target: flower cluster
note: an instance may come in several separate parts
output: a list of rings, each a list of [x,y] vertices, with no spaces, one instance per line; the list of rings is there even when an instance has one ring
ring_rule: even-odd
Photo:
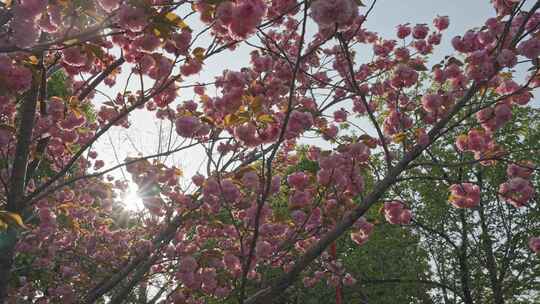
[[[459,184],[454,184],[450,186],[450,190],[451,194],[449,198],[449,202],[456,208],[473,208],[477,206],[480,202],[480,186],[470,183],[461,183]]]
[[[364,244],[369,238],[369,237],[373,230],[374,225],[370,223],[364,218],[362,216],[353,226],[353,232],[351,232],[351,238],[353,242],[354,242],[359,246]]]
[[[412,213],[410,209],[407,209],[404,203],[400,201],[393,201],[389,202],[385,202],[382,209],[385,217],[387,221],[391,224],[408,225],[411,221],[412,217]]]
[[[507,169],[507,175],[509,180],[499,186],[499,194],[502,199],[517,208],[525,206],[530,199],[534,196],[534,189],[530,180],[531,176],[535,169],[534,164],[527,162],[522,163],[510,164]]]

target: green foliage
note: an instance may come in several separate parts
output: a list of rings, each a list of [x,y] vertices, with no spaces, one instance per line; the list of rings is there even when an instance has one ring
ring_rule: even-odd
[[[429,148],[429,153],[424,153],[415,163],[427,165],[417,166],[407,172],[408,180],[395,188],[392,194],[401,196],[403,200],[413,202],[415,229],[421,236],[420,246],[429,252],[429,258],[434,270],[434,279],[441,283],[450,287],[453,291],[438,290],[435,294],[441,303],[453,303],[462,299],[464,287],[468,287],[475,303],[494,303],[494,292],[500,291],[506,303],[531,303],[532,297],[531,290],[539,290],[540,264],[538,260],[527,247],[528,238],[540,234],[540,206],[536,197],[526,207],[516,208],[501,200],[497,194],[499,185],[507,180],[506,168],[509,162],[518,162],[531,159],[537,165],[540,161],[540,127],[538,110],[517,107],[514,111],[514,122],[497,131],[494,137],[512,155],[512,159],[505,159],[492,166],[484,166],[474,161],[472,153],[456,154],[451,140],[442,140]],[[473,182],[481,186],[482,194],[480,207],[471,209],[456,209],[448,203],[448,185],[465,181]],[[453,139],[456,135],[466,132],[464,128],[455,130],[445,138]],[[540,178],[536,173],[531,181],[537,190],[540,185]],[[490,277],[490,272],[496,274],[498,282],[494,283]],[[475,124],[476,120],[470,119],[468,124]],[[468,282],[463,281],[463,277],[468,278]]]
[[[338,257],[348,271],[357,279],[357,283],[351,287],[342,286],[343,303],[375,303],[379,304],[410,303],[430,303],[429,291],[432,286],[428,282],[430,276],[428,254],[419,245],[419,237],[409,230],[399,226],[382,223],[377,224],[369,241],[360,247],[352,242],[349,237],[343,237],[337,244],[337,251]],[[324,280],[312,288],[305,288],[299,283],[288,295],[289,302],[282,303],[297,303],[318,304],[335,303],[335,288],[328,285]],[[373,218],[378,217],[377,211],[373,211],[368,217]]]
[[[51,75],[47,83],[47,97],[57,96],[67,100],[71,95],[71,90],[67,87],[66,83],[68,79],[64,71],[62,70],[58,70]]]

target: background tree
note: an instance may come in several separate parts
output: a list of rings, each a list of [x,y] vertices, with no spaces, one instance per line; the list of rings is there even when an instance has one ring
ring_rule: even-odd
[[[505,303],[515,303],[530,302],[535,295],[533,291],[538,289],[538,259],[527,248],[529,236],[538,234],[538,219],[539,214],[537,198],[532,199],[526,207],[526,212],[508,203],[499,193],[499,187],[519,164],[524,165],[527,161],[538,162],[538,110],[534,109],[516,109],[513,115],[514,124],[498,131],[500,141],[505,143],[506,154],[511,156],[498,158],[497,163],[490,166],[483,165],[465,153],[459,156],[447,151],[456,151],[452,141],[432,146],[429,154],[421,158],[411,175],[403,178],[409,182],[396,189],[405,200],[423,202],[415,205],[413,222],[424,240],[423,245],[430,253],[430,259],[435,263],[435,276],[458,292],[453,294],[444,295],[444,300],[450,303],[462,301],[472,303],[482,302]],[[448,185],[457,182],[473,181],[483,189],[479,205],[471,210],[456,209],[446,203],[448,199]],[[538,179],[535,174],[531,181],[534,187],[538,187]],[[425,182],[417,182],[423,176],[428,176]]]

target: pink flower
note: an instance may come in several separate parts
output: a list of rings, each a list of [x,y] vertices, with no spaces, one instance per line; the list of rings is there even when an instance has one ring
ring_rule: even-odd
[[[245,172],[242,178],[242,183],[243,183],[245,187],[255,190],[259,187],[259,177],[256,172],[252,171]]]
[[[330,170],[322,169],[317,172],[317,182],[322,185],[326,185],[330,183],[332,174],[332,171]]]
[[[540,237],[531,237],[528,243],[530,249],[535,253],[539,253],[540,251]]]
[[[256,245],[256,253],[257,257],[262,258],[267,258],[271,256],[273,252],[272,246],[269,242],[265,241],[258,241]]]
[[[525,206],[530,199],[534,196],[534,189],[530,181],[520,177],[514,177],[506,182],[500,185],[499,190],[500,197],[508,203],[512,205],[517,208]]]
[[[217,298],[223,298],[227,297],[230,293],[230,292],[229,288],[225,287],[219,287],[215,289],[214,294]]]
[[[69,113],[65,119],[61,120],[58,124],[59,128],[66,131],[70,131],[83,126],[86,122],[86,120],[85,116],[81,115],[82,116],[78,116],[73,113]]]
[[[310,288],[316,285],[319,281],[319,279],[313,278],[312,278],[305,276],[302,281],[305,288]]]
[[[233,202],[237,201],[240,197],[241,194],[239,189],[238,188],[231,180],[227,179],[222,181],[221,186],[223,198],[228,202]]]
[[[422,39],[426,38],[429,31],[429,28],[424,24],[418,24],[413,27],[412,34],[415,39]]]
[[[206,196],[204,197],[211,196],[215,196],[219,195],[220,191],[218,182],[213,178],[210,178],[206,180],[206,183],[204,183],[204,189],[203,194]]]
[[[358,7],[354,0],[315,0],[311,6],[311,15],[314,20],[319,26],[321,28],[331,27],[337,24],[340,26],[351,24],[353,20],[358,14]]]
[[[109,13],[115,10],[119,7],[120,3],[123,0],[97,0],[98,3],[103,9],[104,10]]]
[[[202,186],[205,180],[204,176],[200,175],[201,174],[197,174],[192,177],[192,179],[193,183],[197,186],[199,187]]]
[[[521,42],[518,46],[517,49],[518,54],[522,55],[530,59],[537,59],[540,54],[540,39],[534,38]]]
[[[148,72],[148,75],[153,79],[160,79],[169,76],[172,70],[173,66],[173,61],[168,58],[164,56],[153,53],[155,54],[151,57],[154,61],[154,63],[151,67]],[[148,60],[147,64],[151,64],[151,60]],[[170,84],[172,85],[168,88],[174,87],[174,84]],[[146,55],[142,57],[144,58]]]
[[[234,131],[235,136],[246,144],[249,145],[256,145],[258,142],[256,135],[256,126],[252,123],[246,123],[244,124],[236,127]]]
[[[430,45],[439,45],[441,43],[442,35],[439,33],[434,33],[430,34],[427,40]]]
[[[173,44],[180,53],[181,54],[187,54],[192,38],[191,32],[186,30],[184,30],[180,33],[176,33],[172,35]]]
[[[201,85],[197,85],[199,86],[195,86],[194,89],[195,94],[199,95],[203,95],[205,94],[205,90],[206,90],[205,86]]]
[[[408,48],[404,47],[399,47],[401,48],[397,48],[394,52],[395,55],[397,60],[402,61],[407,61],[410,57],[410,53]]]
[[[364,244],[368,239],[373,230],[374,225],[370,223],[363,217],[362,217],[356,221],[353,226],[353,229],[356,230],[351,233],[351,237],[352,241],[359,245],[359,246]]]
[[[502,126],[505,123],[511,120],[512,116],[512,110],[511,105],[510,105],[506,103],[500,103],[495,106],[494,115],[498,126]]]
[[[388,202],[384,203],[383,209],[386,220],[391,224],[400,224],[405,225],[410,223],[412,217],[412,213],[409,209],[405,209],[405,207],[403,203],[399,201]]]
[[[256,27],[262,20],[262,19],[266,13],[266,3],[261,0],[240,0],[232,9],[232,14],[229,27],[229,31],[232,36],[240,39],[244,39],[246,38],[255,31]]]
[[[466,47],[461,36],[455,36],[451,41],[453,48],[459,52],[464,52],[466,51]]]
[[[401,224],[409,224],[412,218],[412,214],[411,210],[407,209],[404,209],[401,214],[400,217]]]
[[[271,193],[274,194],[279,192],[280,191],[281,183],[281,177],[277,175],[273,177],[271,181]]]
[[[291,112],[287,126],[287,137],[290,138],[297,136],[304,131],[310,128],[313,124],[313,117],[311,113],[307,112],[303,112],[296,110]]]
[[[517,63],[517,58],[516,54],[512,51],[508,49],[505,49],[501,50],[497,58],[497,61],[500,66],[505,67],[514,67]]]
[[[146,74],[146,75],[150,74],[151,71],[156,69],[156,62],[154,58],[149,54],[144,54],[138,61],[138,69],[142,74]]]
[[[192,273],[198,268],[198,264],[195,258],[191,256],[187,256],[181,259],[181,271],[187,273]]]
[[[157,48],[159,47],[161,42],[159,38],[151,33],[147,33],[142,35],[138,37],[133,41],[133,45],[143,51],[151,53],[152,52]]]
[[[430,112],[437,112],[441,106],[443,101],[441,96],[437,94],[427,94],[422,97],[422,105],[425,111]]]
[[[32,81],[32,72],[28,68],[21,66],[14,66],[9,70],[9,74],[7,76],[7,84],[10,89],[17,92],[22,92],[30,88]]]
[[[328,140],[335,139],[339,131],[338,127],[336,125],[332,124],[323,130],[323,139]]]
[[[303,225],[307,218],[306,213],[300,210],[295,210],[291,212],[291,217],[295,225],[300,227],[301,226]]]
[[[18,47],[23,48],[27,48],[33,46],[37,41],[39,37],[40,33],[36,23],[30,19],[25,17],[15,15],[11,23],[11,28],[13,32],[13,43]]]
[[[334,115],[334,120],[337,122],[345,122],[347,119],[347,112],[345,110],[341,109],[336,111],[335,111],[333,115]]]
[[[320,155],[321,151],[321,149],[315,146],[310,146],[308,150],[307,156],[309,160],[316,161],[317,161]]]
[[[356,280],[351,274],[347,273],[343,278],[343,280],[342,281],[345,286],[353,286],[356,282]]]
[[[216,18],[220,21],[225,25],[229,25],[232,22],[233,18],[233,12],[234,6],[233,2],[229,1],[223,1],[217,6],[216,13]]]
[[[401,39],[403,39],[407,37],[411,34],[411,27],[407,24],[397,25],[397,37]]]
[[[432,45],[429,44],[425,41],[427,40],[417,40],[413,42],[413,46],[419,53],[424,55],[429,54],[432,50]]]
[[[87,55],[79,48],[77,47],[68,47],[62,51],[63,55],[63,59],[65,63],[71,66],[77,67],[81,67],[86,65],[88,59]]]
[[[476,117],[478,121],[487,132],[492,132],[503,126],[507,122],[512,119],[512,111],[511,107],[508,103],[502,102],[495,106],[495,108],[486,108],[476,113]]]
[[[384,121],[384,129],[385,133],[392,135],[396,134],[403,129],[407,129],[412,127],[412,123],[413,123],[411,118],[405,114],[401,112],[397,112],[396,110],[392,110],[389,116],[386,117]]]
[[[430,141],[430,139],[424,128],[419,128],[421,129],[417,129],[416,134],[417,138],[417,142],[419,145],[424,147],[428,145]]]
[[[46,9],[48,2],[47,0],[20,0],[20,5],[15,9],[17,9],[17,13],[28,18],[30,18],[36,16],[40,14]]]
[[[200,278],[197,278],[193,272],[182,272],[178,275],[180,280],[180,281],[186,285],[186,287],[196,290],[199,289],[200,285]]]
[[[296,190],[290,195],[289,199],[289,203],[290,207],[294,209],[297,208],[302,208],[310,204],[312,200],[312,195],[307,191],[300,191]]]
[[[13,65],[12,64],[12,59],[5,55],[0,55],[0,73],[3,74],[8,74]]]
[[[272,58],[268,56],[259,56],[255,58],[252,58],[252,62],[255,71],[260,73],[271,70],[273,63]]]
[[[418,79],[418,74],[415,70],[408,66],[404,64],[399,64],[394,71],[393,76],[391,80],[392,86],[397,87],[395,88],[409,87],[415,84]]]
[[[434,19],[433,23],[436,28],[440,31],[442,31],[448,28],[449,24],[449,17],[447,16],[438,16],[438,17]]]
[[[304,189],[309,183],[309,176],[307,175],[303,172],[297,172],[290,174],[287,178],[287,182],[288,182],[290,186],[294,187],[296,189]]]
[[[519,164],[515,164],[513,163],[508,166],[506,172],[509,177],[520,177],[526,179],[530,178],[530,177],[534,171],[534,164],[531,162],[524,162],[526,163]]]
[[[375,44],[374,44],[373,48],[374,50],[374,54],[381,57],[387,57],[393,50],[395,48],[396,42],[395,40],[385,40],[379,43]]]
[[[238,272],[241,271],[241,263],[239,258],[235,255],[228,253],[223,256],[223,261],[225,265],[226,268],[232,273]]]
[[[94,169],[97,170],[102,169],[100,168],[104,167],[105,164],[103,160],[97,160],[94,165]]]
[[[363,162],[368,160],[368,159],[370,155],[370,151],[369,147],[365,144],[361,142],[357,142],[349,145],[349,154],[356,159]]]
[[[175,303],[185,303],[186,299],[186,296],[180,291],[175,291],[170,297],[174,302]]]
[[[487,149],[490,141],[490,137],[482,130],[472,129],[474,130],[469,131],[467,139],[467,146],[469,150],[476,151],[483,151]]]
[[[457,208],[471,208],[475,207],[479,204],[480,200],[480,189],[477,185],[470,183],[463,183],[459,184],[454,184],[450,186],[451,194],[449,200],[452,205]]]
[[[196,117],[190,116],[183,116],[179,118],[178,118],[175,123],[176,127],[176,131],[180,136],[187,137],[193,137],[195,136],[197,131],[201,125],[201,121]]]
[[[205,268],[201,274],[200,277],[202,284],[202,291],[206,293],[207,294],[212,294],[215,289],[217,288],[216,271],[214,268]]]
[[[145,27],[147,23],[147,17],[143,8],[135,7],[128,5],[124,5],[119,9],[118,14],[118,18],[120,26],[125,29],[129,30],[133,32],[137,32],[142,31]]]
[[[198,73],[202,70],[202,65],[198,60],[194,59],[189,59],[185,64],[181,66],[180,70],[182,74],[182,75],[187,76],[193,75]]]

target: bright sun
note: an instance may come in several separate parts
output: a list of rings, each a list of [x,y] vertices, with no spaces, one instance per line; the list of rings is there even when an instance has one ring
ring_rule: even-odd
[[[138,193],[138,189],[137,185],[133,183],[129,183],[129,185],[127,191],[124,196],[123,199],[124,204],[127,209],[135,211],[140,211],[144,206],[142,200],[139,195]]]

